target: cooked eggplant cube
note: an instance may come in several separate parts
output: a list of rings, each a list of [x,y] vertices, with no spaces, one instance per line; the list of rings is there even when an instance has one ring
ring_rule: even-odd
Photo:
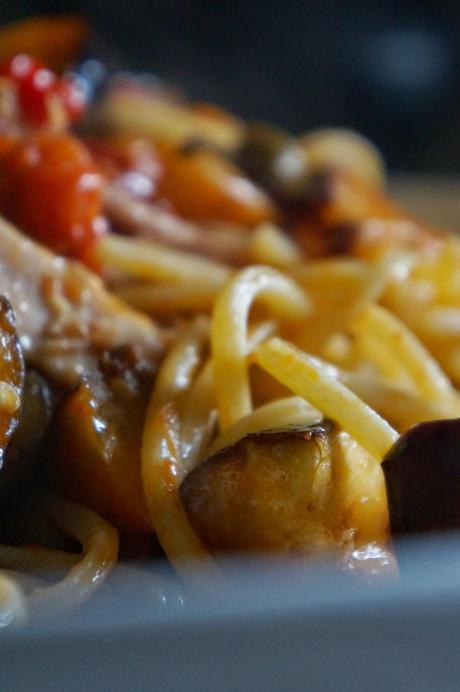
[[[39,453],[45,439],[51,419],[53,407],[51,391],[45,379],[33,370],[28,369],[25,373],[20,415],[18,425],[13,434],[4,456],[4,461],[0,476],[0,497],[10,488],[10,482],[23,480],[39,461]]]
[[[218,452],[199,465],[186,477],[181,486],[181,497],[192,525],[208,546],[217,551],[233,550],[242,551],[288,550],[292,551],[317,549],[333,542],[332,533],[326,522],[332,473],[330,439],[332,424],[328,423],[304,428],[269,431],[247,435],[234,445]]]
[[[0,406],[0,471],[4,463],[4,453],[17,426],[20,418],[20,400],[23,388],[25,368],[23,354],[17,333],[15,314],[9,302],[4,296],[0,295],[0,384],[6,389],[12,400],[12,407],[10,411],[7,405]]]
[[[252,178],[266,189],[280,201],[285,203],[304,201],[309,187],[311,174],[308,155],[304,147],[299,144],[295,139],[279,128],[256,122],[248,126],[245,138],[238,155],[238,161],[242,167]]]
[[[386,482],[391,526],[393,534],[403,534],[431,532],[447,529],[460,528],[460,419],[428,422],[416,425],[401,436],[385,457],[382,465]]]
[[[374,542],[384,546],[388,536],[388,519],[383,475],[379,463],[346,434],[328,420],[318,425],[260,432],[247,435],[232,446],[217,452],[194,469],[184,480],[180,488],[182,500],[192,526],[208,547],[215,551],[239,551],[276,552],[305,557],[335,553],[344,555],[359,546]]]

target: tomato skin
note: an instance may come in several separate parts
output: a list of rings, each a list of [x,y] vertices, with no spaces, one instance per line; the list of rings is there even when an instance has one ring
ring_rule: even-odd
[[[42,61],[26,54],[19,54],[0,64],[0,76],[10,79],[14,84],[22,117],[28,126],[40,128],[49,124],[50,116],[49,96],[57,97],[68,119],[72,122],[79,119],[86,110],[87,102],[87,95],[79,78],[72,75],[65,75],[58,79],[55,73],[48,69]]]
[[[72,122],[78,120],[85,112],[87,104],[87,100],[86,93],[79,79],[68,74],[60,79],[56,87],[56,93],[59,97],[69,118]]]
[[[37,132],[9,148],[0,161],[0,209],[6,216],[34,238],[61,254],[79,256],[104,231],[104,225],[100,223],[103,205],[103,180],[86,147],[75,138],[69,135]]]
[[[53,92],[56,81],[55,75],[49,70],[45,68],[40,68],[33,71],[18,83],[18,98],[21,110],[26,121],[30,124],[39,127],[46,124],[48,117],[48,112],[47,97]]]
[[[20,53],[0,64],[0,75],[11,79],[18,83],[32,74],[38,69],[43,67],[44,65],[42,61],[31,57],[32,56],[22,53]]]
[[[18,134],[12,131],[0,131],[0,167],[1,165],[1,158],[10,148],[16,144],[19,138]]]
[[[54,90],[56,83],[56,77],[54,73],[47,69],[41,61],[25,54],[18,54],[0,66],[0,75],[11,79],[16,87],[18,100],[22,115],[27,123],[33,126],[39,127],[47,123],[48,116],[47,96]]]

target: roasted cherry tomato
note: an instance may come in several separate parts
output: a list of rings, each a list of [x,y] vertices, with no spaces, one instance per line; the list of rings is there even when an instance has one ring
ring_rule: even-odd
[[[18,87],[18,98],[21,111],[24,118],[31,125],[38,127],[47,124],[49,111],[48,98],[53,91],[56,83],[56,77],[50,70],[40,67],[19,82]]]
[[[74,121],[80,118],[86,109],[87,101],[86,92],[80,79],[72,75],[65,75],[58,79],[55,73],[48,69],[42,61],[25,54],[19,54],[0,65],[0,76],[10,79],[14,83],[20,113],[27,126],[40,127],[47,126],[52,119],[53,106],[50,99],[54,98],[54,105],[62,109],[64,122],[68,121]]]
[[[40,68],[45,67],[42,61],[34,58],[29,55],[20,53],[0,64],[0,75],[11,79],[17,83],[27,78]]]
[[[0,162],[0,204],[2,213],[33,237],[58,253],[76,256],[84,255],[105,227],[102,221],[103,191],[102,178],[89,152],[83,144],[70,135],[37,132],[9,148]]]
[[[0,74],[12,80],[16,85],[18,102],[22,115],[26,122],[34,126],[40,126],[46,123],[48,116],[47,98],[54,88],[56,83],[56,76],[44,66],[43,62],[25,54],[18,54],[4,63],[0,67]]]
[[[18,142],[19,136],[16,132],[13,131],[9,132],[0,132],[0,160],[3,155],[13,146]],[[1,162],[0,167],[1,169]]]

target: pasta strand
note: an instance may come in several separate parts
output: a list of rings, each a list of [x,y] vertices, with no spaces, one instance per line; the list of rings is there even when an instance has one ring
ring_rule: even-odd
[[[91,510],[72,502],[55,497],[43,497],[38,502],[44,513],[56,523],[63,532],[77,539],[83,547],[81,559],[70,570],[63,580],[48,588],[34,590],[29,599],[31,615],[55,614],[76,608],[94,592],[108,576],[116,563],[118,555],[118,531]]]
[[[400,320],[391,314],[386,309],[376,305],[372,305],[364,309],[360,314],[355,317],[352,328],[362,333],[369,332],[386,345],[396,359],[404,366],[421,395],[437,400],[454,395],[454,391],[449,380],[440,367],[421,343]]]
[[[157,411],[151,408],[147,413],[143,436],[141,456],[142,460],[142,477],[147,505],[151,521],[159,540],[171,563],[184,579],[199,588],[203,588],[203,571],[220,579],[220,573],[208,552],[191,527],[179,496],[178,489],[185,470],[180,464],[178,430],[178,416],[171,403]],[[195,564],[200,561],[200,571],[196,571]]]
[[[182,283],[186,281],[197,281],[213,285],[221,286],[230,275],[230,268],[214,260],[204,258],[198,255],[168,248],[154,242],[109,234],[100,240],[97,246],[98,259],[102,262],[104,266],[118,270],[129,276],[155,281],[163,281],[171,283]]]
[[[248,347],[247,334],[247,322],[250,309],[256,298],[261,297],[279,314],[291,320],[302,320],[309,314],[310,302],[304,291],[291,279],[269,267],[247,267],[232,278],[217,298],[212,319],[211,338],[220,426],[224,429],[251,412],[252,406],[247,364]]]
[[[330,418],[336,421],[367,450],[378,459],[382,458],[396,440],[398,436],[397,432],[383,419],[352,392],[327,372],[325,367],[312,358],[281,339],[275,337],[259,346],[255,353],[257,363],[295,393],[304,398]]]

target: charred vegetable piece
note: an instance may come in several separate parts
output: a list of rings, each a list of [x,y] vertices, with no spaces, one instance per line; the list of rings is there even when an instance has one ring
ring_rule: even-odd
[[[18,425],[13,435],[5,454],[4,465],[0,477],[0,483],[3,488],[12,480],[24,476],[34,465],[37,460],[36,455],[43,443],[51,420],[52,412],[52,395],[47,383],[37,372],[27,369],[25,376],[21,407],[21,413]]]
[[[376,189],[383,189],[385,182],[385,164],[379,151],[369,140],[354,131],[338,128],[327,128],[313,131],[299,139],[299,145],[303,147],[308,156],[311,167],[314,172],[336,169],[348,171],[366,184]]]
[[[386,482],[392,532],[397,535],[414,533],[431,532],[446,529],[460,529],[460,418],[422,423],[414,426],[401,436],[384,458],[382,466]]]
[[[306,199],[310,177],[309,159],[305,149],[291,137],[281,129],[261,123],[254,123],[248,127],[244,141],[238,155],[238,160],[242,167],[248,174],[282,202],[296,202]]]
[[[4,297],[0,296],[0,395],[2,399],[0,407],[0,469],[3,465],[5,450],[18,423],[20,415],[20,404],[24,380],[24,362],[21,348],[16,332],[16,322],[13,310],[8,302]]]
[[[347,553],[357,544],[373,540],[386,541],[387,522],[383,480],[377,464],[362,450],[357,452],[347,435],[336,430],[332,423],[326,422],[319,425],[250,434],[233,446],[218,452],[198,466],[184,479],[179,491],[192,526],[209,548],[218,551],[271,551],[302,555],[312,555],[338,551]],[[364,528],[370,519],[369,529]]]
[[[91,508],[126,532],[151,532],[144,500],[140,472],[140,449],[142,429],[149,388],[141,384],[128,373],[124,375],[106,378],[100,375],[84,382],[65,399],[57,416],[56,447],[53,456],[53,474],[60,489],[69,497]]]
[[[291,233],[296,241],[309,257],[333,255],[350,255],[366,259],[375,259],[393,248],[414,250],[420,250],[435,245],[442,236],[441,232],[421,224],[407,213],[402,210],[383,193],[346,170],[337,169],[314,174],[311,181],[307,203],[298,214],[291,228]]]
[[[158,184],[158,195],[172,203],[173,209],[186,218],[201,220],[218,220],[245,226],[253,226],[266,221],[275,219],[276,211],[268,196],[242,173],[235,165],[228,161],[221,155],[202,148],[176,148],[159,146],[160,156],[164,169],[164,173]]]
[[[333,541],[326,523],[331,475],[329,434],[331,426],[323,425],[298,430],[266,432],[249,435],[230,448],[224,449],[194,469],[185,479],[181,486],[181,496],[192,525],[207,545],[217,550],[300,550],[302,545],[319,547]]]

